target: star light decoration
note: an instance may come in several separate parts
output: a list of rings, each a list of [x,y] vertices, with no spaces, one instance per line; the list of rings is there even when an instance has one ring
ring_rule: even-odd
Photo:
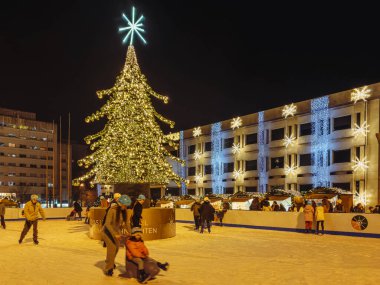
[[[282,115],[285,119],[290,116],[294,116],[296,112],[297,108],[293,103],[290,105],[285,105],[283,109],[282,110]]]
[[[285,166],[285,175],[292,175],[296,174],[297,166],[296,166],[293,164],[290,165],[292,166],[286,165]]]
[[[240,145],[238,142],[237,144],[233,143],[232,148],[232,152],[234,155],[238,155],[241,151]]]
[[[199,150],[196,150],[194,153],[194,158],[195,160],[199,160],[201,158],[202,154]]]
[[[193,137],[199,137],[202,133],[202,131],[200,127],[197,127],[193,129]]]
[[[354,160],[351,161],[355,164],[352,167],[354,171],[354,172],[359,171],[364,171],[369,168],[368,163],[369,165],[369,162],[365,156],[363,159],[359,159],[357,156]]]
[[[293,135],[294,134],[289,135],[291,136],[285,135],[285,138],[283,140],[283,144],[287,149],[288,147],[293,145],[296,139]]]
[[[199,173],[195,175],[195,179],[196,183],[200,183],[201,182],[203,177],[201,177],[203,176]]]
[[[237,118],[233,118],[231,122],[231,127],[234,131],[235,127],[237,129],[241,127],[242,125],[242,119],[239,117],[235,117]]]
[[[365,120],[359,127],[359,125],[355,123],[354,126],[354,128],[352,129],[354,137],[356,138],[361,136],[366,137],[369,132],[369,126]]]
[[[235,171],[234,169],[233,174],[234,179],[237,179],[243,175],[243,171],[240,169],[236,170]]]
[[[127,35],[124,37],[122,42],[125,43],[129,38],[130,40],[129,45],[133,46],[134,34],[136,33],[138,37],[142,40],[145,45],[146,41],[140,33],[140,32],[144,33],[146,31],[142,28],[143,24],[142,21],[144,18],[143,14],[140,16],[136,22],[135,19],[135,7],[132,7],[132,20],[128,20],[130,19],[123,13],[122,15],[123,19],[129,24],[125,27],[119,28],[119,32],[128,31]]]
[[[371,90],[366,86],[362,87],[364,88],[358,88],[354,89],[352,93],[351,94],[351,101],[355,101],[354,102],[355,105],[359,100],[368,101],[365,99],[368,99],[371,95]]]

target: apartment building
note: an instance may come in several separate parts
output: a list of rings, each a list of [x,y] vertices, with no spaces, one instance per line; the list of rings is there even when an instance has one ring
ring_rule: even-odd
[[[369,86],[337,93],[310,100],[294,103],[264,111],[182,131],[178,134],[180,147],[178,155],[186,161],[186,167],[177,171],[188,178],[189,184],[178,189],[178,193],[202,195],[213,193],[220,194],[240,191],[255,192],[265,192],[277,188],[304,192],[318,186],[335,187],[352,192],[361,201],[369,205],[376,205],[379,200],[379,144],[377,138],[379,131],[379,114],[380,82]]]
[[[57,126],[50,122],[42,122],[37,120],[35,113],[26,112],[15,110],[0,108],[0,196],[16,195],[16,198],[22,202],[29,200],[31,194],[35,193],[39,195],[44,204],[47,199],[51,205],[59,203],[60,199],[67,200],[69,193],[68,189],[71,189],[71,177],[70,170],[68,166],[67,155],[71,151],[67,146],[61,145],[61,153],[57,141]],[[61,158],[61,164],[58,162]]]

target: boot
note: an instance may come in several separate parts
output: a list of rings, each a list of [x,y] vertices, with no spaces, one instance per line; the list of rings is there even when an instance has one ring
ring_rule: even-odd
[[[150,275],[146,274],[144,270],[142,269],[143,270],[138,270],[138,273],[137,280],[139,283],[146,284],[147,282],[151,277]]]
[[[35,240],[33,241],[35,245],[38,245],[39,244],[38,240]]]
[[[169,267],[169,263],[167,262],[163,263],[157,262],[158,267],[163,270],[166,271],[167,271]]]
[[[113,274],[113,269],[109,269],[109,270],[104,272],[105,275],[108,276],[112,276]]]

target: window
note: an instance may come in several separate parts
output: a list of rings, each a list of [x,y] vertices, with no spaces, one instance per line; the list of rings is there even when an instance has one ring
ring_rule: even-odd
[[[299,191],[302,192],[306,192],[312,189],[313,189],[313,184],[303,184],[299,185]]]
[[[351,151],[350,149],[346,149],[346,150],[333,151],[333,163],[339,163],[350,162],[351,160]]]
[[[37,165],[35,164],[30,164],[30,167],[33,168],[37,168]]]
[[[195,189],[187,189],[188,195],[195,195]]]
[[[284,168],[284,157],[273,157],[275,158],[271,158],[271,169]]]
[[[49,164],[48,169],[53,169],[53,167],[54,166],[50,165]]]
[[[19,185],[20,186],[26,186],[28,185],[24,182],[20,182]]]
[[[250,134],[246,135],[246,145],[253,144],[257,144],[257,133],[252,133],[254,134]]]
[[[22,177],[26,177],[26,173],[20,173],[19,176]]]
[[[224,194],[233,194],[234,192],[234,188],[232,187],[224,187]]]
[[[17,146],[13,143],[8,143],[8,146],[10,147],[14,147]]]
[[[195,174],[195,167],[189,167],[188,170],[188,176],[194,176]]]
[[[257,160],[247,160],[246,163],[246,168],[245,166],[246,171],[257,170]]]
[[[26,164],[21,164],[18,166],[22,167],[26,167]]]
[[[40,165],[40,168],[45,169],[46,169],[46,165]]]
[[[15,186],[16,184],[16,183],[12,181],[8,181],[8,186]]]
[[[19,157],[22,158],[26,158],[26,154],[20,154]]]
[[[350,183],[348,182],[346,183],[333,183],[333,187],[339,188],[347,191],[351,191]]]
[[[205,175],[212,174],[212,166],[210,165],[205,165],[204,167],[204,171]]]
[[[53,151],[53,149],[54,148],[50,147],[49,146],[48,151]]]
[[[284,138],[284,128],[278,128],[280,129],[275,129],[271,130],[271,139],[272,141],[281,140]]]
[[[234,162],[229,162],[231,163],[224,163],[223,166],[223,173],[229,173],[234,171]]]
[[[22,148],[26,149],[28,147],[26,145],[22,145],[21,143],[20,148]]]
[[[210,151],[212,150],[212,146],[211,142],[206,142],[205,145],[205,152]]]
[[[338,130],[351,129],[351,115],[350,115],[342,117],[334,118],[334,131]]]
[[[300,127],[300,136],[302,136],[311,135],[312,133],[312,124],[310,123],[304,123],[306,124],[301,124]]]
[[[195,145],[192,145],[188,146],[188,154],[194,154],[195,152]]]
[[[16,163],[8,163],[8,166],[16,166]]]
[[[298,159],[300,159],[299,164],[301,166],[308,166],[312,165],[312,157],[310,153],[308,154],[300,154],[300,158]]]
[[[250,187],[245,187],[245,191],[248,192],[257,192],[257,186],[248,186]]]
[[[205,188],[205,195],[212,194],[212,188]]]
[[[224,147],[224,149],[231,148],[234,142],[234,138],[226,138],[228,139],[224,139],[223,149]]]

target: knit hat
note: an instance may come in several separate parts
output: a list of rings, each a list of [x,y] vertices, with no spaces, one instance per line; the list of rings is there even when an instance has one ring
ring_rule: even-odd
[[[138,200],[144,200],[147,198],[142,194],[140,194],[137,199]]]
[[[131,200],[129,196],[127,195],[121,195],[118,201],[120,203],[126,206],[130,206],[131,204]]]
[[[120,198],[121,196],[121,194],[119,193],[114,193],[113,198],[114,196],[114,199]]]
[[[204,199],[202,199],[206,202],[209,202],[210,201],[208,197],[204,197]]]
[[[31,195],[31,200],[35,199],[38,200],[38,195],[34,194]]]
[[[142,234],[143,233],[141,228],[139,227],[133,227],[131,231],[132,236],[133,235],[138,234]]]

